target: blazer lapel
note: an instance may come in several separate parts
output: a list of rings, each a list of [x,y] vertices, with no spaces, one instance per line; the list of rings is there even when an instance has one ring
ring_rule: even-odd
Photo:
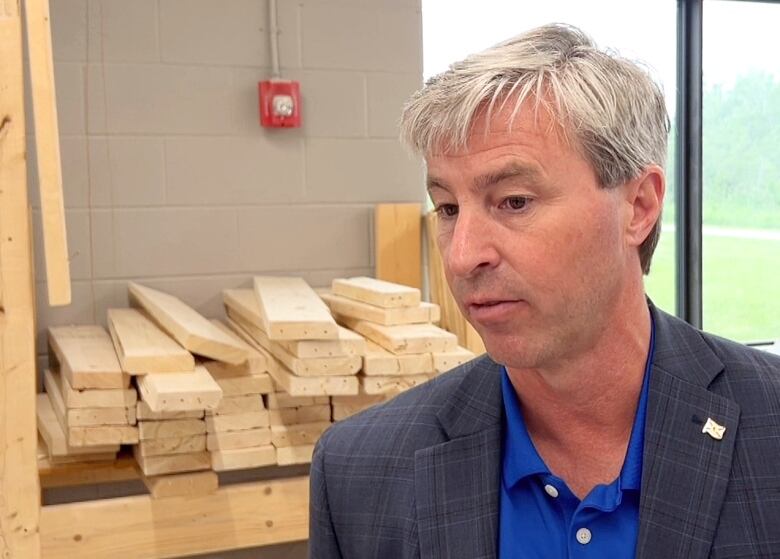
[[[639,532],[636,557],[649,559],[659,557],[695,559],[708,557],[727,487],[740,411],[738,404],[707,390],[710,383],[723,369],[723,365],[696,330],[676,319],[653,309],[656,331],[655,357],[651,374],[644,448]],[[701,431],[709,418],[727,429],[720,441]]]
[[[476,363],[463,379],[448,403],[439,414],[439,419],[450,441],[417,451],[415,455],[415,490],[417,505],[418,532],[421,557],[425,559],[492,559],[496,557],[497,549],[501,455],[501,426],[503,410],[500,382],[501,367],[486,357]]]

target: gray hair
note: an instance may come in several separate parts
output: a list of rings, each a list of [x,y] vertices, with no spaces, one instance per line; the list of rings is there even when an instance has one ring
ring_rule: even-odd
[[[426,156],[466,148],[475,121],[484,113],[489,123],[491,114],[512,99],[514,105],[509,126],[525,100],[532,100],[537,108],[541,104],[548,110],[563,133],[591,164],[602,187],[611,188],[619,186],[638,176],[650,164],[665,165],[669,119],[661,89],[639,65],[614,53],[600,50],[584,32],[572,26],[561,24],[551,24],[534,29],[451,65],[448,70],[428,80],[424,88],[414,94],[404,107],[401,119],[401,139],[409,148]],[[651,259],[660,235],[660,218],[639,250],[643,272],[648,274]]]

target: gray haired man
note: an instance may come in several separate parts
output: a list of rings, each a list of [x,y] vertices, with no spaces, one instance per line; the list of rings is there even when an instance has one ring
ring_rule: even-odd
[[[780,359],[698,331],[655,308],[645,295],[643,283],[657,242],[666,182],[664,168],[669,125],[662,94],[646,73],[632,62],[599,50],[579,29],[550,24],[469,57],[428,82],[406,105],[402,119],[402,139],[426,159],[428,191],[439,215],[438,239],[448,282],[463,313],[483,337],[488,354],[381,405],[334,426],[319,441],[311,468],[310,554],[314,558],[629,558],[780,557]]]

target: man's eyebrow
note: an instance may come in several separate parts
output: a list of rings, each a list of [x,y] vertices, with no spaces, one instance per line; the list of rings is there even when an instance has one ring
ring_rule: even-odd
[[[538,182],[542,179],[539,171],[535,168],[530,166],[513,163],[505,168],[478,176],[474,181],[474,187],[479,190],[485,189],[493,185],[508,179],[519,179],[531,182]]]
[[[447,188],[443,181],[429,175],[426,178],[426,186],[428,191],[435,187],[438,187],[447,190]]]

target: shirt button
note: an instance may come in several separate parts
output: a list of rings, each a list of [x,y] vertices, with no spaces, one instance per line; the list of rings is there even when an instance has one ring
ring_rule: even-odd
[[[556,499],[559,495],[557,488],[550,484],[546,484],[544,487],[545,492],[551,497]]]
[[[586,528],[580,528],[576,533],[576,538],[579,543],[583,545],[587,544],[591,541],[592,537],[591,531]]]

